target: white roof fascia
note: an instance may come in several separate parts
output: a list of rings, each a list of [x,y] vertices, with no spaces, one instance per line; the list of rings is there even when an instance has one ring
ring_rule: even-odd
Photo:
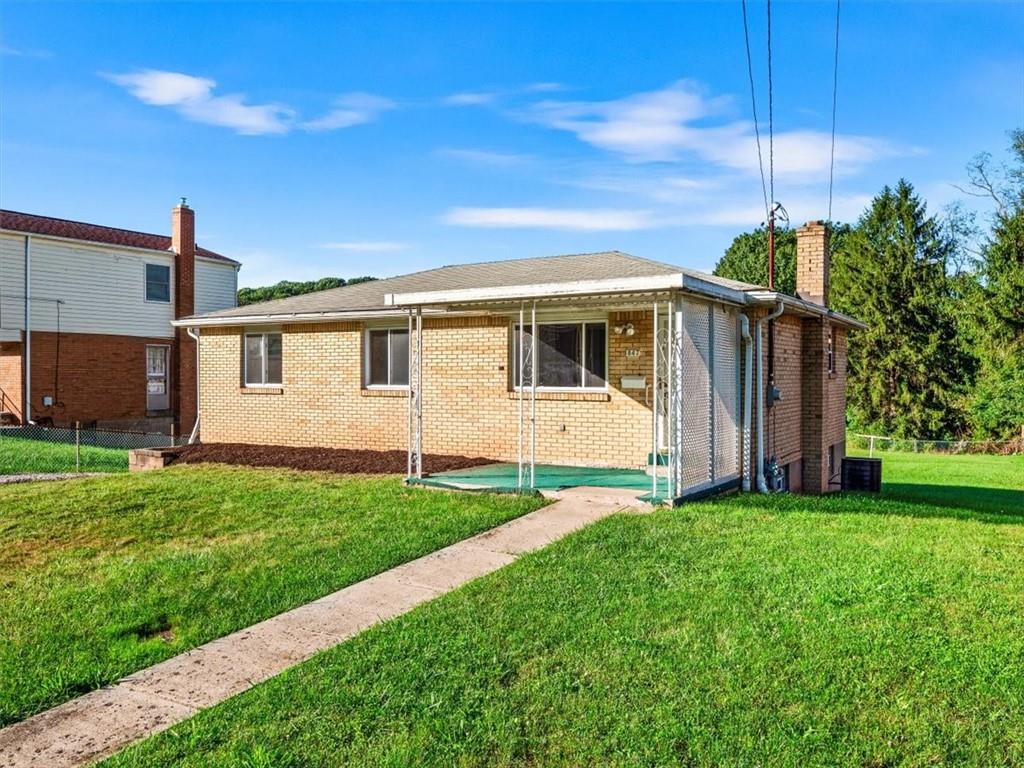
[[[761,304],[773,304],[781,300],[786,306],[811,314],[828,317],[862,330],[866,330],[869,326],[862,321],[818,304],[801,299],[790,295],[768,290],[748,291],[748,296],[754,301]]]
[[[683,273],[671,273],[662,275],[506,286],[388,294],[383,297],[387,306],[418,306],[480,303],[490,301],[504,301],[657,291],[684,289],[741,304],[745,303],[744,294]]]

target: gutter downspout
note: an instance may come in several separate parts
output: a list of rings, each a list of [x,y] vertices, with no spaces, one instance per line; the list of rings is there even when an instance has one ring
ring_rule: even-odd
[[[762,334],[761,330],[763,322],[772,322],[784,313],[784,301],[779,300],[775,308],[767,317],[757,320],[755,324],[755,348],[757,372],[757,408],[758,418],[756,428],[756,441],[757,445],[756,466],[757,488],[760,493],[768,493],[764,472],[764,429],[765,425],[764,412],[764,404],[765,386],[763,376]]]
[[[188,440],[188,444],[194,444],[198,438],[199,432],[201,413],[200,384],[200,328],[186,327],[186,333],[196,342],[196,419]]]
[[[25,235],[24,252],[24,263],[25,267],[24,284],[25,295],[24,314],[25,335],[24,354],[24,396],[23,421],[27,424],[31,423],[31,285],[31,235]]]
[[[740,314],[740,331],[744,346],[744,377],[743,390],[744,396],[742,433],[743,437],[742,474],[742,491],[747,493],[751,491],[750,462],[751,408],[752,402],[752,358],[753,354],[749,318],[744,314]]]

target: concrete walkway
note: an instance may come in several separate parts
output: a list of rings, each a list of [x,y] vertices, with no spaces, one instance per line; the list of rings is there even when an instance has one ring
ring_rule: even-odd
[[[577,488],[551,494],[557,502],[510,522],[360,582],[315,601],[199,647],[0,731],[0,768],[80,766],[102,758],[142,738],[158,732],[247,689],[375,625],[402,614],[473,579],[492,572],[514,561],[518,556],[540,548],[599,519],[629,507],[646,507],[635,499],[636,491],[590,488]]]

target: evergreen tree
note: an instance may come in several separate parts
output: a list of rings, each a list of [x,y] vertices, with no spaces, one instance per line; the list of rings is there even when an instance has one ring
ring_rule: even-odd
[[[973,379],[972,360],[963,354],[948,267],[956,254],[956,244],[937,217],[928,217],[926,207],[906,180],[901,180],[894,189],[886,187],[872,202],[851,234],[833,250],[831,296],[835,308],[867,322],[869,329],[851,334],[849,348],[848,413],[856,425],[903,437],[944,438],[961,432],[965,422],[965,398]]]
[[[972,184],[995,199],[996,209],[993,230],[982,251],[983,262],[980,300],[972,304],[977,310],[980,366],[978,385],[971,402],[972,423],[977,434],[986,437],[1015,437],[1024,426],[1024,130],[1012,132],[1011,150],[1017,165],[1004,171],[1005,182],[1001,184],[992,180],[994,175],[987,167],[987,156],[979,158],[972,169]]]

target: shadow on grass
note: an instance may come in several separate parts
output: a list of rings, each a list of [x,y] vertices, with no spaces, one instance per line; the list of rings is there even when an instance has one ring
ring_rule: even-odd
[[[880,498],[938,507],[960,512],[962,516],[980,519],[997,518],[996,521],[1024,523],[1024,491],[1012,489],[907,483],[884,483]]]

